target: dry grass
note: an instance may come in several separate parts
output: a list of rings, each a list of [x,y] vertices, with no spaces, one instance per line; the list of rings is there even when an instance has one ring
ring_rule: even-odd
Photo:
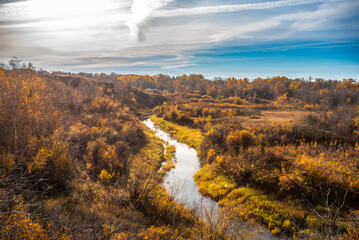
[[[256,125],[258,126],[262,125],[285,124],[290,123],[297,120],[301,120],[302,119],[310,114],[313,114],[313,112],[307,111],[290,111],[286,110],[278,111],[268,110],[264,110],[260,112],[260,115],[249,116],[227,117],[226,120],[227,120],[234,123],[239,123],[244,127],[252,127]]]

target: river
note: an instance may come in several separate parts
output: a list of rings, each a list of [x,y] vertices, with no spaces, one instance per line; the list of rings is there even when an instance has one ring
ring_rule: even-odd
[[[165,141],[170,145],[174,145],[176,149],[176,152],[174,157],[176,165],[164,176],[163,184],[167,190],[178,202],[182,202],[186,207],[197,209],[198,213],[204,217],[206,217],[203,213],[210,210],[212,213],[210,217],[215,218],[219,208],[218,203],[201,195],[197,186],[193,178],[194,174],[200,169],[200,164],[196,150],[183,143],[179,142],[169,134],[153,123],[150,119],[143,120],[143,122],[147,127],[156,132],[156,136]],[[252,226],[246,223],[240,222],[241,227],[241,231],[258,232],[258,239],[280,239],[275,237],[265,229],[259,226]],[[242,229],[244,225],[246,229]],[[211,218],[211,221],[216,220]]]

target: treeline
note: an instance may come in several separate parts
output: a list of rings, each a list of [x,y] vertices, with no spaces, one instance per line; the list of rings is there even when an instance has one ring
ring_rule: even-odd
[[[261,100],[286,100],[294,102],[299,101],[304,104],[319,105],[334,107],[341,105],[354,105],[359,103],[359,96],[358,91],[359,87],[359,83],[351,79],[345,79],[341,81],[335,80],[330,80],[316,79],[312,81],[300,79],[291,79],[284,77],[265,78],[267,79],[258,78],[250,81],[249,79],[240,79],[230,78],[226,80],[207,80],[201,75],[192,74],[176,77],[171,77],[164,75],[149,76],[133,75],[124,75],[116,77],[118,81],[123,81],[142,90],[159,90],[165,94],[170,93],[179,93],[181,92],[197,94],[201,96],[207,95],[215,98],[222,97],[220,98],[238,97],[256,103],[261,103]]]
[[[195,94],[192,96],[209,96],[215,98],[224,98],[237,97],[255,103],[263,103],[262,100],[271,100],[288,101],[292,103],[298,103],[312,105],[320,105],[330,107],[334,107],[344,105],[354,105],[359,103],[359,96],[358,91],[359,87],[359,83],[353,79],[333,80],[325,80],[321,78],[311,79],[291,79],[286,77],[258,78],[251,80],[247,78],[239,79],[235,78],[208,80],[204,78],[202,74],[186,74],[175,77],[161,74],[155,75],[122,75],[113,73],[109,75],[104,73],[100,74],[83,73],[75,74],[69,73],[53,72],[52,76],[66,75],[67,76],[82,76],[93,79],[98,79],[109,82],[121,82],[135,87],[141,90],[156,94],[165,95],[171,94],[173,97],[176,93],[191,94]]]

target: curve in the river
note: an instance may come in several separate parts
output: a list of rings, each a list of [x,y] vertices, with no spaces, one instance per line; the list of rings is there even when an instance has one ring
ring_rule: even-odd
[[[169,134],[156,125],[149,119],[143,121],[147,127],[156,132],[156,136],[167,142],[170,145],[174,145],[176,149],[175,157],[176,166],[173,168],[165,175],[163,184],[170,193],[174,195],[176,200],[181,202],[185,205],[189,207],[198,207],[201,205],[208,207],[218,207],[217,203],[207,198],[204,198],[199,192],[198,186],[195,183],[193,177],[196,172],[200,169],[200,164],[198,159],[196,150],[183,143],[180,143]]]
[[[180,143],[169,134],[153,123],[150,119],[143,120],[143,122],[147,127],[156,132],[156,136],[169,143],[169,145],[174,145],[176,149],[175,157],[176,166],[165,175],[163,184],[169,192],[171,194],[175,197],[176,201],[181,202],[186,206],[192,208],[197,208],[201,214],[205,208],[214,210],[216,213],[218,209],[218,203],[201,195],[193,177],[196,172],[200,169],[200,165],[196,150],[183,143]],[[248,231],[260,231],[261,239],[279,239],[275,237],[265,229],[258,226],[252,227],[248,225],[245,230]]]

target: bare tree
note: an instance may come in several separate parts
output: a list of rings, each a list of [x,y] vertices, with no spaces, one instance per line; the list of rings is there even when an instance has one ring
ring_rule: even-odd
[[[313,204],[306,200],[305,202],[311,210],[319,220],[319,225],[314,231],[315,238],[320,239],[327,239],[329,240],[340,239],[340,235],[343,229],[343,227],[338,223],[338,219],[342,209],[344,208],[348,192],[349,192],[349,187],[342,193],[337,191],[333,191],[328,187],[323,187],[319,184],[320,193],[321,197],[322,207],[315,207]]]

